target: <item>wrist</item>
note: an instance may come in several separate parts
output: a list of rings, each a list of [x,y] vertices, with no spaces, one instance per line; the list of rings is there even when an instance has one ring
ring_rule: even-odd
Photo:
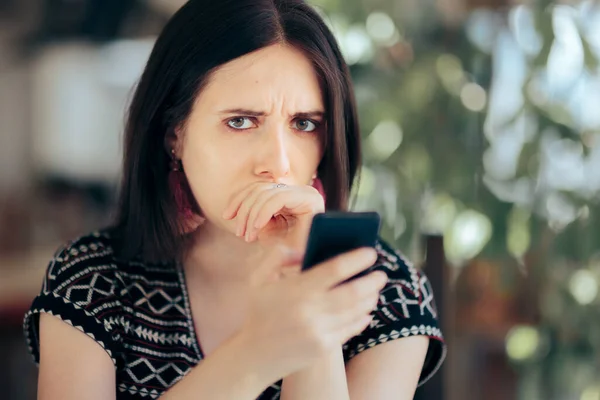
[[[248,386],[265,388],[282,378],[278,370],[275,362],[267,357],[270,352],[258,343],[254,336],[250,334],[245,330],[241,330],[231,338],[229,347],[231,352],[234,356],[235,362],[240,369],[248,372],[244,377],[245,380],[244,384]]]
[[[334,399],[348,399],[348,389],[343,354],[341,346],[340,346],[317,360],[306,368],[295,372],[287,376],[283,380],[281,400],[288,400],[313,399],[317,400]]]

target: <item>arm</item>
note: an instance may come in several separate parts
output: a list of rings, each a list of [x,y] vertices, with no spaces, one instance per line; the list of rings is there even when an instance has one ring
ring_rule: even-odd
[[[38,383],[38,400],[58,400],[79,399],[85,392],[85,397],[90,400],[116,400],[115,368],[110,356],[90,337],[57,318],[43,312],[40,316],[40,357]]]
[[[343,357],[341,351],[308,368],[290,375],[283,380],[281,400],[320,399],[337,399],[367,400],[375,398],[382,400],[396,400],[413,399],[427,351],[429,340],[426,336],[415,336],[385,343],[363,352],[352,359],[345,371]]]
[[[275,371],[267,370],[268,365],[257,363],[258,360],[264,359],[264,352],[259,351],[244,339],[243,335],[238,334],[227,340],[205,359],[200,362],[192,371],[165,393],[161,398],[167,400],[204,399],[225,400],[229,399],[244,400],[254,400],[271,384],[279,379]]]
[[[329,355],[311,366],[290,375],[283,379],[281,395],[281,400],[302,400],[306,399],[317,400],[344,400],[349,399],[348,387],[342,350],[341,347]]]
[[[364,351],[353,358],[348,362],[347,371],[349,392],[351,400],[366,400],[370,399],[387,400],[408,400],[413,398],[423,366],[430,339],[426,336],[412,336],[387,342]]]
[[[83,333],[57,318],[43,313],[40,317],[40,367],[38,393],[38,400],[61,400],[80,399],[82,393],[86,393],[86,400],[116,400],[115,367],[109,355],[93,340]],[[224,399],[255,400],[268,385],[277,380],[272,371],[260,370],[256,362],[260,354],[254,354],[252,347],[247,345],[241,335],[237,335],[223,344],[161,397],[165,399]]]

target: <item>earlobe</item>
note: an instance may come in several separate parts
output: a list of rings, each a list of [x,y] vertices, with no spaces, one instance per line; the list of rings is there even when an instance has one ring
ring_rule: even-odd
[[[195,201],[185,175],[181,161],[177,156],[175,148],[170,148],[169,153],[171,158],[170,165],[170,170],[168,176],[168,184],[174,200],[177,209],[180,229],[179,230],[181,234],[187,234],[196,230],[205,220],[202,216],[194,212],[194,208]]]
[[[168,132],[165,136],[164,143],[165,149],[171,158],[175,157],[177,159],[181,159],[181,141],[182,133],[181,128],[177,127],[172,131]]]
[[[171,159],[175,158],[179,158],[176,150],[177,146],[177,138],[175,134],[170,133],[170,134],[165,135],[164,144],[165,149]]]

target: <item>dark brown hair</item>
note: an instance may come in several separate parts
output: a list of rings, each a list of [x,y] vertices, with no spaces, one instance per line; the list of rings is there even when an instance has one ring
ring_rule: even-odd
[[[167,23],[156,42],[131,102],[125,131],[123,176],[117,213],[117,230],[120,252],[125,258],[140,258],[147,261],[170,261],[180,257],[185,246],[178,228],[178,212],[167,182],[170,158],[165,148],[165,136],[184,124],[188,118],[197,95],[213,70],[234,59],[276,43],[286,43],[302,51],[311,60],[322,86],[326,116],[327,132],[324,142],[324,155],[317,170],[326,194],[328,210],[347,210],[350,191],[360,164],[360,138],[354,97],[349,71],[332,33],[315,10],[301,0],[189,0]]]

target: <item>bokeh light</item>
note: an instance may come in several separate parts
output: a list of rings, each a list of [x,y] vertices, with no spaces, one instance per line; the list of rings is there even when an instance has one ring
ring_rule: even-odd
[[[587,387],[583,392],[581,395],[580,400],[600,400],[600,384],[595,384],[595,385]]]
[[[453,222],[452,226],[447,233],[447,239],[445,242],[445,247],[448,259],[453,263],[459,265],[463,262],[473,258],[480,252],[490,239],[492,234],[492,224],[490,220],[486,215],[474,210],[466,210],[459,213]]]
[[[536,328],[529,326],[516,326],[509,331],[506,338],[506,350],[508,357],[514,361],[519,362],[527,361],[535,356],[539,349],[541,339],[538,331]]]
[[[579,304],[584,305],[590,304],[596,299],[598,292],[598,281],[595,275],[589,270],[583,269],[575,272],[569,280],[569,288],[572,295]]]
[[[389,120],[385,120],[380,122],[366,139],[370,150],[375,158],[382,161],[390,157],[398,148],[402,142],[403,138],[403,133],[401,128],[395,121]]]
[[[463,105],[469,110],[478,112],[483,110],[485,108],[487,97],[485,90],[479,85],[475,83],[468,83],[464,85],[460,93],[460,97]]]
[[[442,83],[448,92],[459,95],[466,79],[465,76],[461,61],[455,56],[451,54],[441,54],[436,61],[436,71]]]
[[[390,46],[398,42],[400,38],[399,33],[391,17],[387,13],[377,11],[372,13],[367,17],[366,24],[366,29],[368,33],[375,42],[375,43]]]

